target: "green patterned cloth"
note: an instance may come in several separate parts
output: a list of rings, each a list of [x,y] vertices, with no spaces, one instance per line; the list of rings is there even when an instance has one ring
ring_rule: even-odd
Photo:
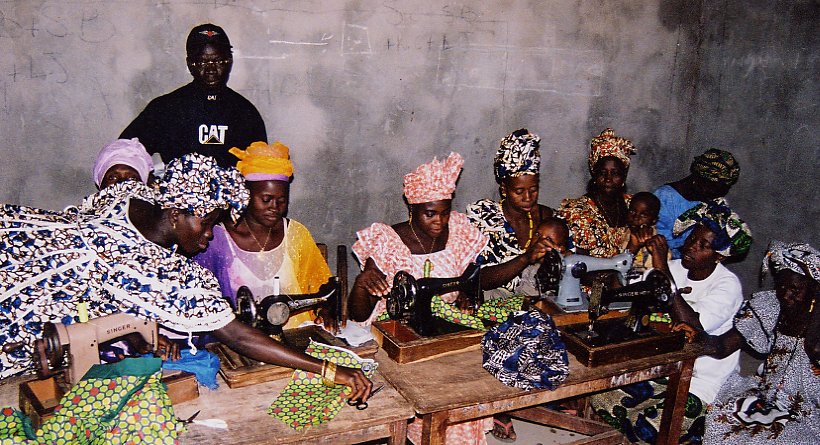
[[[323,385],[321,375],[315,373],[299,370],[295,370],[291,380],[268,409],[267,413],[296,430],[301,430],[330,421],[337,415],[352,391],[349,387],[342,385],[337,385],[333,388]],[[312,357],[330,361],[340,366],[352,368],[361,368],[368,378],[372,378],[378,365],[374,360],[361,358],[356,354],[346,349],[320,343],[312,340],[305,352]]]
[[[52,418],[47,419],[38,431],[32,431],[27,418],[17,411],[7,408],[0,412],[0,444],[98,445],[142,444],[161,445],[174,445],[184,427],[176,418],[164,384],[161,382],[160,359],[152,358],[129,358],[117,363],[93,366],[80,382],[74,385],[61,400]]]
[[[477,312],[476,317],[493,322],[502,322],[506,320],[511,313],[519,311],[522,309],[525,297],[520,295],[511,295],[513,296],[498,298],[488,301],[481,306]]]
[[[431,308],[433,315],[455,324],[478,330],[486,330],[481,320],[477,317],[465,313],[461,311],[456,307],[443,301],[440,296],[436,295],[432,297],[431,304]]]

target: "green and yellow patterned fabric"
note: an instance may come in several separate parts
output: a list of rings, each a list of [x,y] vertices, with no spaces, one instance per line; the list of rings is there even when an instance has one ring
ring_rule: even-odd
[[[160,358],[129,358],[114,364],[96,365],[76,384],[62,398],[52,418],[48,419],[38,431],[32,431],[27,418],[15,410],[7,409],[0,410],[0,444],[100,445],[142,444],[161,445],[173,445],[184,428],[176,418],[164,385],[161,381]]]
[[[477,310],[476,317],[493,322],[502,322],[506,320],[511,313],[519,311],[522,309],[525,297],[521,295],[511,295],[513,296],[493,299],[486,302]]]
[[[295,370],[291,380],[268,409],[268,414],[280,420],[295,430],[300,430],[332,420],[338,413],[351,393],[351,389],[343,385],[328,387],[323,384],[321,375],[301,370]],[[372,378],[378,364],[373,359],[363,359],[353,352],[346,349],[311,341],[305,353],[319,359],[327,360],[341,366],[353,368],[361,368],[368,378]]]

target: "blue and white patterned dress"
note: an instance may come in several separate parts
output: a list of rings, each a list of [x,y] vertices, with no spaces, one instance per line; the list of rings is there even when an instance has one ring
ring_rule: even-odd
[[[0,215],[0,343],[9,352],[0,355],[0,379],[31,369],[33,341],[41,336],[43,324],[47,322],[70,324],[78,321],[77,302],[88,301],[90,317],[97,317],[121,311],[155,321],[169,328],[184,332],[214,331],[228,324],[234,317],[227,302],[222,298],[217,281],[210,272],[186,258],[148,240],[129,222],[128,211],[131,198],[154,202],[154,192],[142,183],[127,181],[88,197],[80,207],[57,212],[15,205],[3,205]]]

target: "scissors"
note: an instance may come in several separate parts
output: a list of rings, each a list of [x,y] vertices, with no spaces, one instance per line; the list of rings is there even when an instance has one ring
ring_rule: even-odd
[[[355,400],[351,398],[347,400],[347,404],[354,407],[358,410],[364,410],[368,408],[368,402],[362,402],[361,399],[355,399]],[[384,388],[384,384],[382,384],[370,392],[370,397],[372,397],[377,393]]]
[[[193,415],[186,419],[176,419],[184,425],[187,425],[193,423],[195,418],[199,415],[200,411],[198,411],[193,414]]]

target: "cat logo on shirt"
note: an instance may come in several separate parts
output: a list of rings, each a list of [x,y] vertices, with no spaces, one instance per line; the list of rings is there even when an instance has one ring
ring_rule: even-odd
[[[224,145],[226,134],[228,127],[227,125],[209,125],[203,124],[199,126],[198,138],[200,144],[209,145]]]

